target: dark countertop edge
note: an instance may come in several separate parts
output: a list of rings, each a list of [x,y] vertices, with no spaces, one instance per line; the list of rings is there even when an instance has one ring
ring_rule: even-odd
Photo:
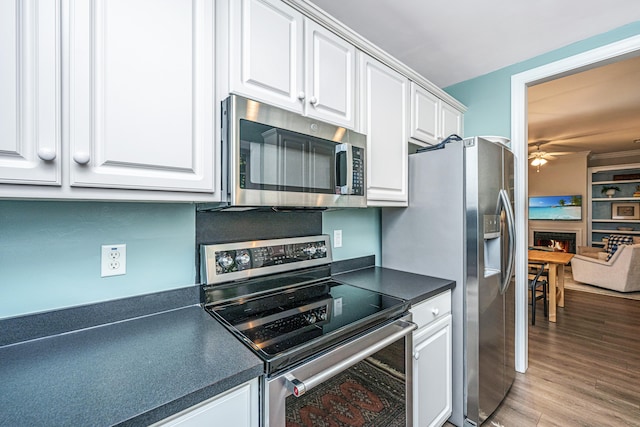
[[[122,427],[130,427],[147,426],[175,415],[182,411],[190,408],[218,395],[230,390],[237,386],[259,377],[264,374],[264,368],[261,363],[260,365],[240,372],[201,389],[194,391],[187,395],[178,398],[159,407],[147,411],[125,421],[115,424],[115,426]]]
[[[120,321],[154,314],[200,303],[200,285],[193,285],[181,288],[101,302],[21,316],[0,319],[0,330],[4,331],[0,336],[0,347],[17,343],[103,325]]]

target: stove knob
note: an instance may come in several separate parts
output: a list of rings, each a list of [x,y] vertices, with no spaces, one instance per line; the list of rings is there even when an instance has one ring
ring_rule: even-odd
[[[303,251],[307,256],[311,256],[315,255],[316,251],[316,247],[312,246],[309,246],[305,248],[304,247]]]
[[[306,313],[305,312],[304,317],[308,324],[313,324],[316,322],[316,318],[314,314],[312,313]]]
[[[244,252],[236,256],[236,263],[239,265],[245,266],[249,264],[250,260],[250,257],[248,253]]]
[[[327,319],[327,312],[323,311],[321,312],[319,312],[317,318],[318,316],[319,320],[323,321]]]
[[[219,257],[218,260],[219,265],[226,269],[230,267],[234,264],[234,260],[233,259],[230,255],[226,254]]]
[[[322,246],[317,247],[317,252],[321,255],[322,255],[326,254],[327,250],[326,246],[324,245],[320,245]]]

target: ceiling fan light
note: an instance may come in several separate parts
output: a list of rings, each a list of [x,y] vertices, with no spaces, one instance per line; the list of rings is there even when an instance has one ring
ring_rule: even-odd
[[[543,159],[544,158],[537,157],[532,160],[530,164],[533,166],[539,166],[543,165],[547,163],[547,160]]]

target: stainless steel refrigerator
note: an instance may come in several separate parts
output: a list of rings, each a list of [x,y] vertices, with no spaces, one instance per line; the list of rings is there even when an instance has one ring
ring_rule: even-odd
[[[383,208],[382,213],[382,267],[456,280],[456,286],[452,292],[453,406],[450,422],[460,427],[480,425],[499,405],[508,391],[515,377],[514,335],[515,331],[515,293],[513,279],[515,241],[513,211],[514,177],[514,158],[512,152],[497,139],[491,140],[479,137],[446,143],[443,148],[409,155],[409,208]]]

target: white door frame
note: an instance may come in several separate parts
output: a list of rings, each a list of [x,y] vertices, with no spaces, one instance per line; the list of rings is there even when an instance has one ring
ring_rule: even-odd
[[[528,159],[527,142],[528,138],[527,113],[527,88],[533,85],[624,59],[625,56],[630,57],[638,55],[640,51],[640,35],[638,35],[598,48],[541,66],[512,76],[511,81],[511,126],[512,148],[516,159],[515,196],[515,210],[517,243],[516,254],[516,332],[515,340],[516,370],[524,373],[528,366],[528,287],[526,283],[528,236],[528,214],[527,210],[528,190]]]

